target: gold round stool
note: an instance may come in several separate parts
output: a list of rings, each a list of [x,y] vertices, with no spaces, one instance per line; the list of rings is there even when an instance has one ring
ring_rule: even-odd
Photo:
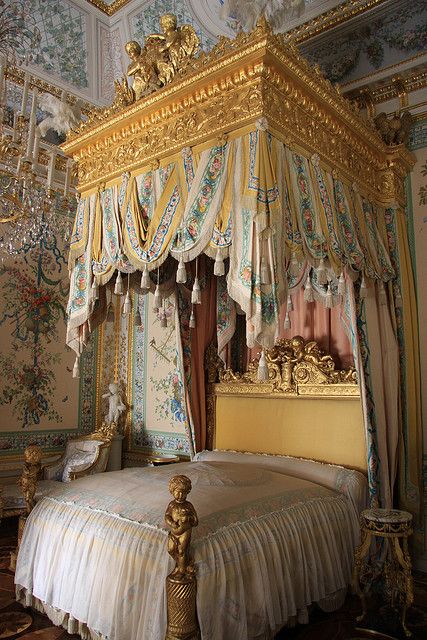
[[[371,542],[374,537],[384,538],[385,544],[381,554],[382,559],[381,563],[385,586],[384,592],[387,600],[393,608],[397,606],[401,608],[401,624],[406,636],[411,637],[412,633],[406,628],[406,617],[407,609],[413,604],[413,580],[411,572],[411,561],[408,549],[408,538],[412,533],[412,515],[405,511],[389,509],[369,509],[362,512],[361,517],[361,544],[355,551],[355,556],[353,574],[353,586],[361,601],[362,607],[362,614],[357,618],[357,622],[363,621],[367,613],[366,597],[370,590],[373,582],[377,575],[370,552]]]

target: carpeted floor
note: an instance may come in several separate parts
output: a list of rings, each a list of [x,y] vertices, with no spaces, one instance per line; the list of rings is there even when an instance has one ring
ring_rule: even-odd
[[[400,629],[398,620],[394,612],[375,605],[370,607],[370,614],[365,626],[372,631],[367,631],[356,627],[355,618],[360,612],[359,600],[349,595],[344,605],[339,611],[328,614],[313,606],[310,615],[310,624],[287,628],[277,635],[276,640],[362,640],[375,638],[379,640],[404,640],[405,636]],[[48,618],[31,610],[27,610],[15,602],[13,573],[8,569],[10,551],[16,547],[16,521],[4,521],[0,526],[0,639],[6,637],[19,640],[78,640],[79,636],[71,636],[62,629],[52,625]],[[413,634],[413,640],[427,640],[427,574],[415,574],[415,602],[408,614],[408,626]],[[12,636],[7,633],[7,629],[14,632]],[[373,634],[372,630],[378,632]]]

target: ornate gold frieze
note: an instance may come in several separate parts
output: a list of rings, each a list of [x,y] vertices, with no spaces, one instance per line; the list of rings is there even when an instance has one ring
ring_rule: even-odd
[[[73,155],[78,165],[79,189],[84,192],[101,181],[108,182],[126,171],[134,170],[177,153],[184,147],[197,145],[255,123],[262,116],[266,118],[271,131],[290,144],[295,144],[309,155],[317,153],[326,164],[335,169],[351,183],[356,182],[361,188],[386,204],[403,198],[396,190],[397,178],[411,161],[404,151],[393,154],[393,164],[388,162],[388,151],[371,124],[359,117],[357,110],[316,68],[312,68],[293,45],[287,44],[283,35],[274,35],[268,24],[261,20],[253,32],[240,34],[234,41],[222,37],[211,53],[190,60],[183,71],[178,73],[171,84],[131,104],[127,104],[128,86],[126,81],[117,86],[116,100],[111,107],[103,111],[94,111],[88,122],[81,125],[79,132],[72,132],[62,148],[69,155]],[[390,179],[390,171],[396,176]]]

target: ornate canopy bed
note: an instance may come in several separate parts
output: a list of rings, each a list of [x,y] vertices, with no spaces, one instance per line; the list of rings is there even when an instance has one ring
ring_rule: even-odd
[[[209,640],[271,638],[287,622],[308,620],[308,606],[315,601],[327,611],[341,606],[351,577],[353,553],[359,536],[358,514],[367,502],[366,456],[359,451],[363,422],[354,370],[336,371],[332,359],[312,343],[284,341],[266,356],[272,383],[258,383],[251,372],[240,377],[229,370],[222,370],[219,383],[211,383],[209,419],[216,442],[253,451],[292,452],[294,436],[303,426],[294,415],[289,419],[289,402],[299,405],[312,431],[309,438],[304,438],[298,452],[308,458],[317,451],[327,464],[297,457],[214,450],[199,452],[190,463],[181,463],[162,468],[130,469],[65,484],[36,505],[25,527],[15,578],[19,601],[45,612],[54,623],[91,640],[162,640],[168,638],[196,638],[187,632],[193,618],[178,594],[168,592],[169,627],[166,619],[165,580],[170,569],[164,513],[168,498],[168,484],[173,474],[188,475],[193,486],[191,497],[199,519],[191,545],[197,580],[197,611],[201,636]],[[238,440],[230,440],[230,423],[220,405],[225,397],[239,405],[242,394],[252,406]],[[266,444],[270,417],[264,414],[265,428],[259,426],[264,407],[253,410],[264,395],[280,408],[274,421],[275,437]],[[339,416],[348,415],[345,438],[353,442],[351,449],[336,441],[336,421],[319,417],[323,411]],[[328,463],[344,460],[350,468]],[[288,363],[289,356],[299,356],[298,363]],[[177,579],[181,590],[186,587],[186,579]]]
[[[187,375],[188,433],[193,460],[177,468],[193,480],[192,500],[200,517],[193,544],[198,584],[197,603],[202,639],[269,637],[293,616],[303,617],[310,601],[335,607],[350,578],[352,556],[358,533],[357,518],[367,487],[371,504],[391,505],[399,459],[400,501],[417,517],[420,508],[418,448],[420,433],[415,305],[404,214],[404,179],[414,159],[402,145],[387,148],[375,131],[322,75],[299,55],[296,48],[261,19],[253,32],[221,40],[209,55],[197,55],[197,43],[190,27],[179,27],[170,16],[161,23],[165,33],[148,37],[143,48],[128,46],[134,85],[118,81],[113,106],[95,112],[62,146],[76,160],[80,196],[68,262],[71,278],[67,341],[77,354],[74,374],[91,331],[108,315],[113,293],[124,296],[124,309],[131,310],[134,292],[152,292],[161,319],[163,298],[172,289],[191,285],[191,302],[181,316],[183,334],[200,330],[200,302],[205,300],[202,255],[214,260],[216,352],[222,355],[234,332],[237,312],[245,315],[247,348],[259,345],[262,353],[245,375],[226,370],[211,354],[206,392],[208,408],[207,430],[192,417],[194,400]],[[171,468],[123,471],[73,483],[38,503],[25,528],[16,575],[19,599],[44,609],[53,620],[86,637],[122,640],[163,638],[166,627],[164,583],[168,568],[163,517]],[[298,337],[281,342],[280,311],[292,307],[292,298],[303,288],[306,303],[338,308],[351,344],[356,370],[337,372],[330,356]],[[276,456],[200,451],[200,441],[216,447]]]

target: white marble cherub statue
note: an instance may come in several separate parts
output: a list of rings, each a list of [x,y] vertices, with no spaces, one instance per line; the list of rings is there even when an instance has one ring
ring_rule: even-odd
[[[115,383],[111,383],[109,386],[109,393],[103,394],[102,398],[108,398],[109,404],[109,409],[108,413],[105,417],[106,423],[110,425],[114,422],[117,426],[120,415],[122,412],[126,410],[126,406],[123,403],[120,396],[118,385]]]

